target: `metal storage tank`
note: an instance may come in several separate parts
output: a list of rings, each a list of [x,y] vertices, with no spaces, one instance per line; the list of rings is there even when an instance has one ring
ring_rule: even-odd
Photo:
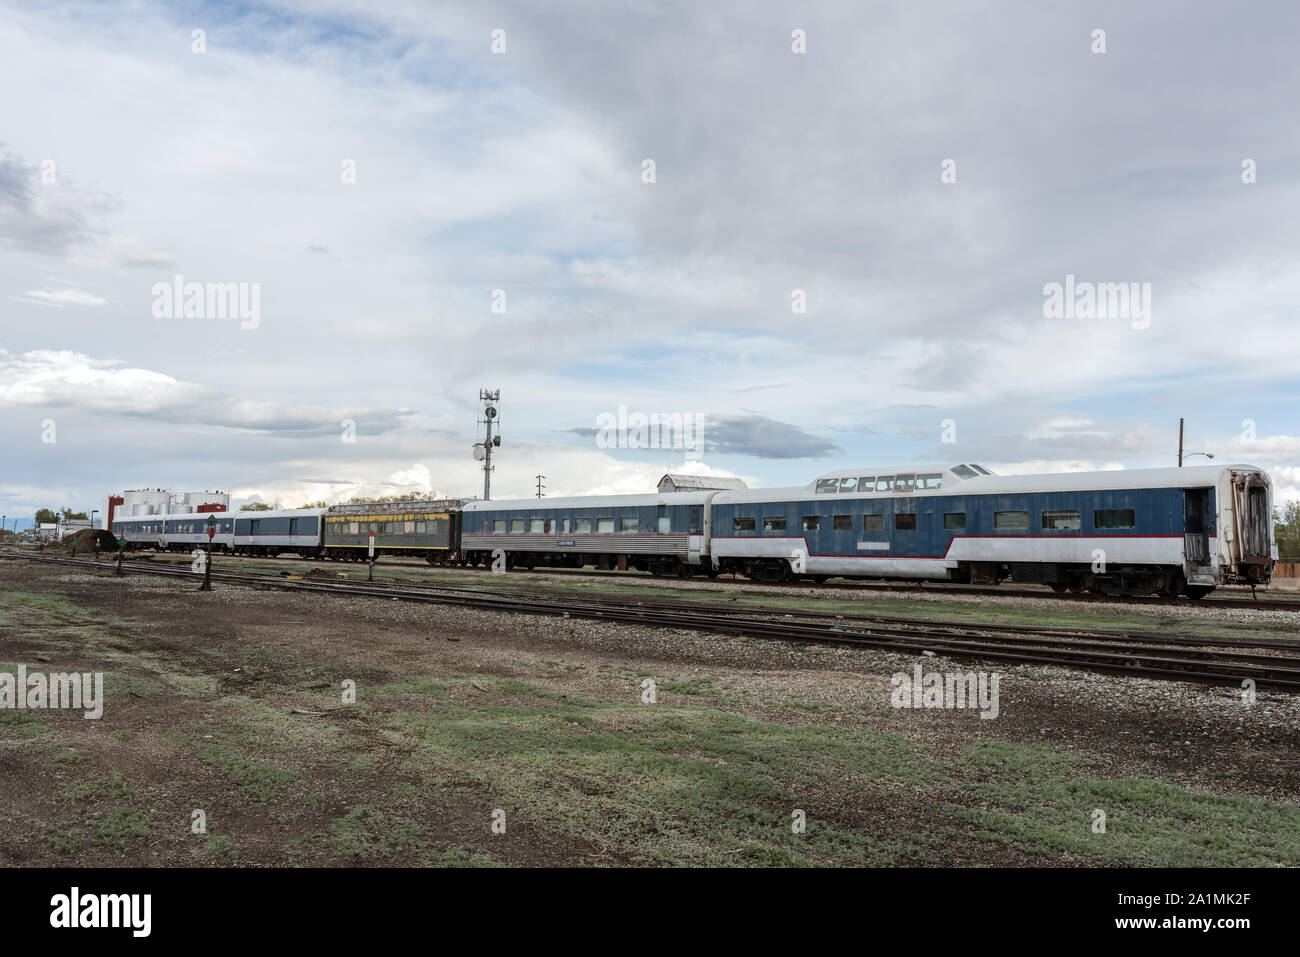
[[[128,510],[132,515],[147,514],[157,514],[165,511],[170,498],[170,493],[164,489],[136,489],[123,492],[123,509]],[[137,506],[145,506],[147,511],[139,512],[135,510]]]

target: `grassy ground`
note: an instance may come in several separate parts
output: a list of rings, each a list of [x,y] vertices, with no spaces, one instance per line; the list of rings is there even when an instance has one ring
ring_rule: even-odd
[[[795,696],[760,704],[724,672],[661,680],[657,704],[641,703],[641,682],[650,673],[637,662],[520,651],[518,668],[456,670],[456,662],[403,658],[406,646],[371,647],[361,618],[314,637],[307,626],[265,632],[267,620],[302,622],[305,598],[220,628],[184,625],[188,614],[98,608],[88,588],[27,585],[0,600],[0,654],[10,661],[58,671],[96,661],[108,670],[106,718],[95,723],[64,712],[0,711],[0,755],[5,773],[0,835],[11,863],[268,863],[842,865],[1013,863],[1156,865],[1300,865],[1300,810],[1292,803],[1193,790],[1155,778],[1113,777],[1098,754],[983,736],[941,749],[909,735],[869,726],[887,707],[879,700],[845,704],[812,703]],[[356,703],[341,703],[339,689],[345,677],[360,688]],[[1092,829],[1094,809],[1106,810],[1105,833]],[[204,811],[206,833],[192,831],[194,810]]]

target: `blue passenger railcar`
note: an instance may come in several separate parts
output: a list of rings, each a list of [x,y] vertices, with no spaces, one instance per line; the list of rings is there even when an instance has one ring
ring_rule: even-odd
[[[1270,485],[1262,470],[1240,466],[1001,477],[973,464],[827,475],[800,489],[714,492],[709,505],[709,560],[715,570],[737,570],[756,578],[777,581],[804,574],[819,578],[834,575],[996,582],[1004,578],[1048,584],[1059,590],[1116,590],[1198,594],[1222,580],[1267,581],[1271,566]],[[1225,519],[1232,527],[1220,534]]]

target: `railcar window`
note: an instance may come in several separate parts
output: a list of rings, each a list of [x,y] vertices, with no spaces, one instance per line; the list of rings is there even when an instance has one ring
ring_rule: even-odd
[[[915,484],[915,474],[899,475],[896,480],[894,490],[896,492],[913,492]]]
[[[851,478],[842,478],[840,481],[839,492],[852,492],[856,490],[858,481],[858,479],[849,477]]]
[[[785,531],[787,526],[785,517],[766,517],[763,521],[763,532]]]
[[[639,520],[635,517],[620,517],[620,531],[629,531],[634,532],[639,530]]]
[[[733,524],[734,531],[755,531],[755,519],[751,517],[735,517]]]
[[[895,515],[895,527],[899,530],[914,530],[916,527],[916,515],[913,513],[899,513]]]
[[[964,530],[966,527],[966,513],[962,512],[956,513],[945,513],[944,518],[944,526],[945,530]]]
[[[611,517],[607,518],[599,518],[597,521],[597,529],[599,533],[612,533],[614,530],[614,519]]]
[[[545,529],[545,524],[544,519],[536,518],[531,519],[529,532],[537,534],[544,533]]]
[[[852,516],[848,515],[834,515],[832,529],[835,530],[852,530]]]
[[[929,490],[942,488],[942,473],[930,473],[917,475],[917,481],[916,488]]]
[[[427,534],[427,522],[416,522],[415,529],[416,534],[421,535]]]
[[[1094,511],[1094,527],[1112,529],[1135,528],[1135,509],[1100,509]]]
[[[1060,529],[1077,529],[1081,528],[1080,512],[1076,509],[1067,509],[1063,510],[1044,510],[1041,515],[1041,528],[1045,530]]]
[[[525,523],[523,519],[510,519],[510,533],[520,533],[524,532]]]
[[[877,478],[876,487],[876,492],[889,492],[893,490],[894,480],[894,476],[881,476]]]
[[[411,521],[403,522],[403,530],[404,534],[413,534],[415,531],[415,522]]]
[[[562,521],[562,526],[561,533],[566,534],[570,532],[570,519],[565,517]]]
[[[870,492],[874,491],[876,478],[873,476],[859,477],[856,491],[861,492]]]
[[[978,473],[966,465],[956,465],[950,470],[960,478],[967,479],[977,477]]]
[[[882,531],[884,528],[884,519],[882,514],[864,514],[863,519],[863,531]]]
[[[805,516],[802,520],[802,527],[804,531],[819,531],[819,526],[820,516],[813,515],[815,516]]]
[[[506,532],[506,519],[495,519],[493,522],[493,533],[502,533]]]
[[[994,530],[1029,530],[1029,511],[995,511],[994,516]]]
[[[837,479],[818,479],[816,486],[816,493],[821,494],[837,492],[839,488],[839,483]]]
[[[592,519],[588,518],[576,518],[574,521],[574,530],[578,533],[591,533],[592,529]]]
[[[668,516],[659,516],[657,519],[657,531],[661,534],[666,534],[671,532],[671,518]]]

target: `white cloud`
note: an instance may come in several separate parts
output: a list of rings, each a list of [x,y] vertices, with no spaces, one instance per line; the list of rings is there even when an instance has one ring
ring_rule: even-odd
[[[199,424],[230,429],[267,431],[289,434],[341,434],[341,423],[346,417],[355,420],[360,428],[387,430],[401,420],[400,410],[347,410],[256,400],[199,383],[183,381],[166,374],[145,369],[125,367],[119,360],[96,359],[74,351],[37,350],[17,355],[0,348],[0,406],[71,407],[81,411],[120,415],[147,416],[164,423]]]
[[[985,467],[1000,475],[1029,475],[1074,472],[1121,470],[1126,466],[1118,462],[1097,463],[1092,461],[1078,460],[1036,460],[1032,461],[981,463]]]
[[[74,287],[46,288],[25,291],[14,299],[18,301],[54,307],[75,306],[102,306],[108,303],[107,299]]]

